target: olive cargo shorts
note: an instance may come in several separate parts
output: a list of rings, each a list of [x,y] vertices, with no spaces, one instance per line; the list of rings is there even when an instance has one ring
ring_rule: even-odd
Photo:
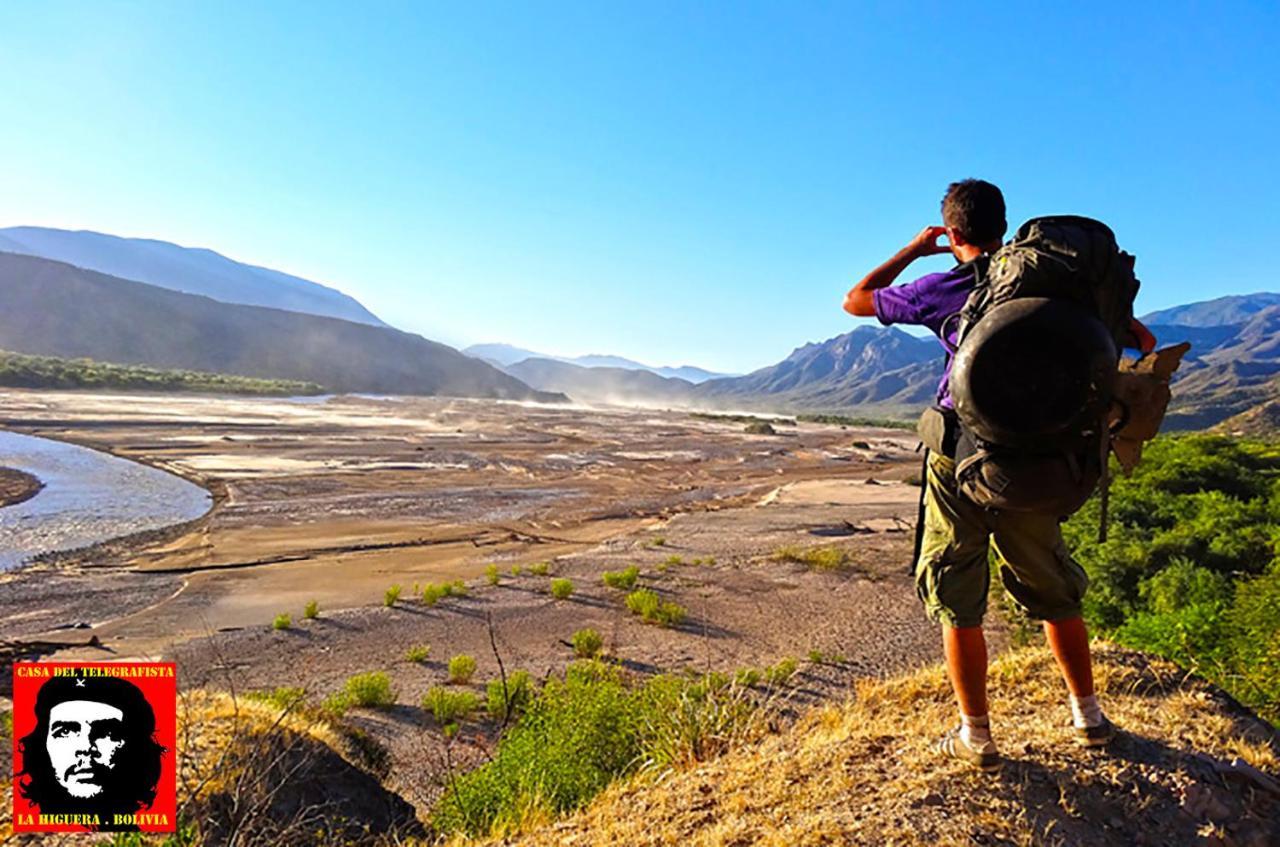
[[[954,475],[955,463],[944,455],[930,454],[925,481],[925,523],[920,556],[915,567],[916,588],[931,619],[955,627],[979,626],[986,610],[990,583],[989,544],[994,547],[1003,586],[1029,617],[1042,620],[1059,620],[1079,616],[1088,578],[1082,567],[1072,558],[1063,540],[1059,521],[1055,516],[1012,512],[991,512],[973,503],[958,492]]]

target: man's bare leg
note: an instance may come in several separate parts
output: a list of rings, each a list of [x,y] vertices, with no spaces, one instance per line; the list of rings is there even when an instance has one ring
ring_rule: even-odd
[[[1102,712],[1095,693],[1090,650],[1086,625],[1080,616],[1071,618],[1044,622],[1044,629],[1048,643],[1056,659],[1070,693],[1070,703],[1074,726],[1085,733],[1084,739],[1087,743],[1100,744],[1110,740],[1112,731]]]
[[[1048,643],[1056,659],[1071,694],[1076,697],[1086,697],[1094,695],[1094,687],[1091,663],[1091,657],[1086,626],[1081,616],[1062,620],[1044,622],[1044,629]]]
[[[988,713],[988,707],[986,686],[988,657],[985,639],[982,627],[953,627],[943,624],[943,635],[944,651],[948,672],[962,715],[973,717],[985,717]]]
[[[995,748],[991,738],[986,687],[988,654],[982,626],[953,627],[943,624],[943,640],[947,669],[961,713],[961,739],[973,750],[982,751],[994,756]]]

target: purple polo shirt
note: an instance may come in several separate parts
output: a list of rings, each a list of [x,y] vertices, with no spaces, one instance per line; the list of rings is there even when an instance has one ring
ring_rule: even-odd
[[[876,317],[883,325],[900,324],[923,325],[937,335],[947,352],[944,374],[937,392],[938,405],[948,408],[953,406],[949,390],[949,376],[952,363],[951,349],[955,345],[958,320],[954,319],[946,324],[947,338],[942,337],[944,322],[961,311],[975,283],[975,273],[972,265],[962,264],[946,272],[928,274],[908,284],[875,290],[872,295]]]

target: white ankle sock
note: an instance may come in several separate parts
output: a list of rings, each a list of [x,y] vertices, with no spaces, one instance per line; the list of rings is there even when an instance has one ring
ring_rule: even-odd
[[[1086,728],[1101,725],[1103,718],[1103,713],[1098,703],[1096,695],[1090,695],[1086,697],[1077,697],[1071,694],[1070,703],[1074,726],[1081,728]]]
[[[971,748],[980,749],[992,742],[990,731],[989,719],[987,715],[977,716],[962,715],[961,739]]]

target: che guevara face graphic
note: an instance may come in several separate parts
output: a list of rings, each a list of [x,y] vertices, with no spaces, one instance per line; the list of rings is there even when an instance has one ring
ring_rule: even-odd
[[[123,710],[109,704],[87,700],[70,700],[55,705],[50,711],[46,745],[49,760],[55,779],[71,797],[84,800],[95,800],[106,792],[114,771],[121,759],[126,740]]]

